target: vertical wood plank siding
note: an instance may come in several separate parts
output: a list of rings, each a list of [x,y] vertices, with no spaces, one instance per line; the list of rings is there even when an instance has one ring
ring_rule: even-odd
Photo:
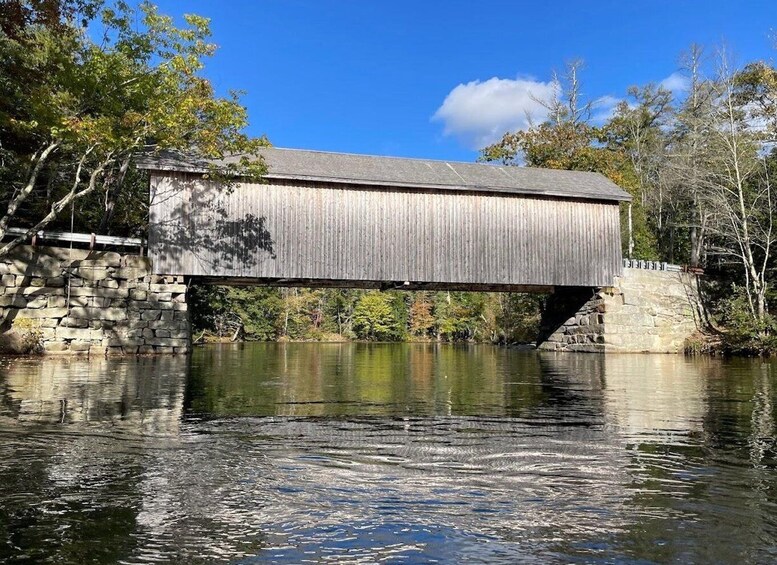
[[[149,250],[157,274],[226,277],[360,281],[396,281],[506,285],[577,286],[609,286],[621,271],[620,225],[617,202],[579,201],[487,193],[425,192],[389,188],[379,189],[297,181],[273,181],[269,184],[238,184],[229,191],[192,173],[152,173]]]

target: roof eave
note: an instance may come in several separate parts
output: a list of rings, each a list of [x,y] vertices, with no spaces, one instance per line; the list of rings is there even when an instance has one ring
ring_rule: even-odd
[[[317,182],[366,186],[386,186],[394,188],[447,191],[454,192],[482,192],[505,195],[516,194],[526,196],[534,196],[558,198],[569,200],[583,200],[629,202],[633,200],[632,196],[615,185],[618,192],[610,194],[570,194],[566,192],[517,188],[506,188],[477,185],[446,185],[430,183],[405,183],[393,181],[379,181],[368,179],[360,179],[289,174],[267,172],[263,178],[282,180],[297,180],[307,182]],[[145,170],[165,172],[177,172],[197,174],[204,174],[209,172],[208,168],[195,164],[179,161],[162,163],[154,159],[138,159],[136,163],[137,168]]]
[[[513,194],[542,196],[577,200],[581,199],[588,200],[631,201],[632,197],[624,191],[622,195],[618,194],[582,194],[572,195],[568,193],[544,190],[517,188],[507,188],[478,185],[446,185],[430,183],[405,183],[393,181],[382,181],[346,178],[283,174],[277,173],[266,173],[263,178],[282,180],[297,180],[307,182],[320,182],[336,184],[349,184],[353,185],[415,189],[460,192],[484,192],[507,195]]]

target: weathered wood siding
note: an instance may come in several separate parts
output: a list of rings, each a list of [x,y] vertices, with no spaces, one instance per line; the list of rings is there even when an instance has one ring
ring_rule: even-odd
[[[481,193],[425,192],[387,188],[380,189],[297,181],[275,181],[270,184],[240,184],[227,191],[197,175],[182,173],[152,173],[149,250],[157,274],[252,278],[354,281],[400,281],[492,285],[609,286],[621,271],[619,210],[616,202],[579,201]]]

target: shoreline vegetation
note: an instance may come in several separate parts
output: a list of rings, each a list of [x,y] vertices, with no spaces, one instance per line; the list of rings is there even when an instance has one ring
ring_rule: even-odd
[[[264,287],[241,288],[196,285],[191,287],[189,297],[194,343],[250,341],[350,341],[399,342],[409,341],[514,344],[535,342],[538,334],[543,295],[471,292],[392,291],[339,289],[272,288]]]
[[[259,340],[242,338],[234,340],[226,336],[220,337],[206,333],[202,333],[194,339],[193,345],[198,346],[240,344],[251,343],[308,344],[312,343],[321,344],[350,344],[354,343],[373,344],[394,344],[398,343],[415,344],[467,345],[496,345],[503,347],[522,349],[536,349],[536,343],[530,342],[497,343],[478,341],[441,341],[429,338],[425,339],[419,338],[409,338],[405,340],[382,341],[355,339],[333,334],[326,334],[317,339],[301,339],[281,338],[274,340]]]
[[[536,344],[546,294],[423,291],[379,291],[375,290],[205,286],[193,285],[190,291],[193,345],[259,341],[300,343],[401,342],[493,344],[514,347],[530,347]],[[701,286],[707,317],[706,326],[687,339],[683,351],[687,355],[734,356],[773,356],[777,350],[777,338],[772,337],[775,332],[760,334],[743,314],[742,294],[725,297],[716,296],[727,286],[720,280],[707,278]]]

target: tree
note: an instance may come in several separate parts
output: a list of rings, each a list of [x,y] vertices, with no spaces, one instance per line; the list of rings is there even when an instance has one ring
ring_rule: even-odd
[[[498,307],[496,319],[497,328],[500,333],[498,341],[510,343],[526,343],[535,341],[539,334],[541,315],[541,303],[544,295],[536,294],[511,293],[507,294],[502,293],[497,295]]]
[[[209,20],[195,15],[185,15],[186,27],[179,28],[150,3],[140,4],[140,26],[136,26],[136,14],[124,1],[100,12],[103,29],[103,41],[94,43],[83,27],[76,25],[70,16],[87,2],[50,2],[63,8],[52,17],[22,16],[0,34],[0,140],[2,168],[0,239],[13,221],[28,225],[27,233],[2,246],[0,255],[5,254],[36,231],[53,222],[62,211],[93,196],[92,205],[102,206],[99,224],[87,227],[108,231],[123,191],[141,186],[126,183],[133,160],[142,152],[177,151],[208,159],[236,153],[243,155],[235,164],[211,172],[227,181],[240,176],[257,179],[265,170],[256,150],[267,140],[250,138],[242,132],[248,119],[235,94],[225,98],[216,97],[212,85],[200,75],[205,59],[214,53],[215,46],[209,42]]]
[[[355,306],[361,291],[350,289],[331,289],[324,292],[324,312],[326,316],[324,323],[324,327],[329,331],[345,337],[353,337],[353,314]]]
[[[764,63],[753,63],[738,71],[732,68],[724,51],[719,53],[717,70],[712,78],[703,77],[701,49],[694,46],[686,57],[690,83],[689,92],[679,109],[669,134],[670,140],[667,156],[667,173],[676,189],[677,201],[685,203],[686,219],[689,228],[690,264],[705,265],[705,256],[713,255],[720,265],[735,265],[741,275],[733,281],[743,292],[752,323],[766,333],[767,299],[774,241],[774,217],[776,201],[772,185],[775,158],[771,146],[777,132],[777,72]]]
[[[420,291],[415,294],[411,303],[409,312],[410,330],[412,336],[425,338],[430,337],[433,331],[435,322],[432,310],[434,305],[429,298],[427,292]]]
[[[671,92],[651,84],[641,87],[631,87],[628,92],[630,100],[623,100],[616,106],[614,114],[601,130],[600,138],[605,145],[617,154],[625,155],[633,173],[635,203],[629,207],[627,219],[627,256],[633,257],[638,242],[644,240],[645,235],[635,228],[634,216],[638,218],[636,225],[644,230],[649,226],[655,234],[659,250],[667,229],[667,208],[672,209],[667,203],[664,174],[664,166],[667,149],[667,137],[664,133],[673,113]],[[669,256],[673,252],[670,245]]]
[[[702,196],[704,189],[704,171],[709,160],[710,140],[713,134],[710,130],[716,119],[716,81],[705,77],[702,70],[703,62],[703,49],[697,45],[692,45],[688,52],[682,56],[683,65],[689,80],[689,92],[678,108],[674,122],[668,136],[670,150],[667,155],[665,175],[675,214],[673,228],[686,229],[689,248],[687,262],[695,268],[705,263],[704,256],[711,217],[708,209],[703,205]]]
[[[754,320],[760,323],[764,321],[767,311],[766,297],[769,284],[768,275],[775,238],[774,217],[777,200],[772,186],[769,162],[762,152],[764,139],[769,135],[768,128],[764,131],[759,123],[755,122],[749,110],[756,101],[752,97],[752,77],[731,72],[725,54],[721,54],[719,74],[714,84],[715,109],[707,128],[710,136],[708,158],[703,170],[701,199],[702,205],[712,219],[709,230],[715,238],[716,252],[735,259],[741,267],[750,310]]]
[[[392,306],[392,296],[388,293],[376,291],[371,291],[364,294],[357,303],[353,315],[353,330],[360,339],[383,341],[389,341],[400,340],[404,338],[404,327],[398,319]]]
[[[475,341],[488,342],[494,340],[495,328],[494,315],[486,316],[489,299],[489,295],[485,293],[473,292],[437,292],[435,298],[434,312],[436,330],[438,339],[446,341]]]

